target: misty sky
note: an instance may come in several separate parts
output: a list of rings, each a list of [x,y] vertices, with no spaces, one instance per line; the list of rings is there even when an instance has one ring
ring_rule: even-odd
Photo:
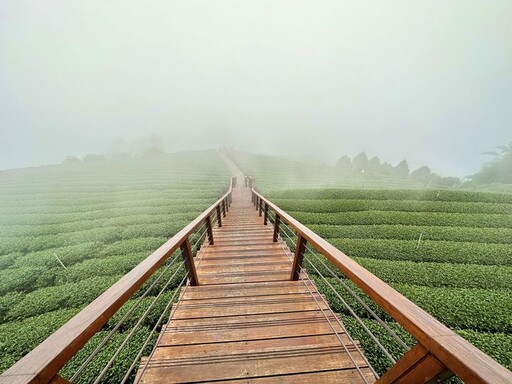
[[[479,153],[512,140],[512,1],[296,1],[213,1],[130,1],[126,0],[48,1],[1,0],[0,5],[0,169],[59,162],[69,154],[81,156],[91,152],[108,152],[116,138],[136,139],[151,134],[162,135],[169,151],[229,145],[241,150],[288,155],[314,154],[332,162],[343,154],[354,155],[363,150],[393,164],[406,157],[412,168],[427,164],[441,174],[463,176],[475,171],[486,158]]]

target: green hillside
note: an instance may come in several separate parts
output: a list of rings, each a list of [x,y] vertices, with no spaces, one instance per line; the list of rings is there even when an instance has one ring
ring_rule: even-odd
[[[149,158],[99,159],[92,161],[0,172],[0,372],[7,368],[43,340],[209,206],[227,189],[230,175],[225,164],[215,151],[204,151],[161,155]],[[138,340],[148,334],[151,321],[147,321],[133,339]],[[148,316],[152,320],[163,308],[160,303]],[[111,351],[122,338],[117,335],[108,347]],[[102,335],[96,335],[92,343],[99,341]],[[149,296],[140,308],[144,308]],[[176,271],[173,266],[168,273]],[[164,295],[170,297],[172,290]],[[157,286],[149,295],[156,292]]]

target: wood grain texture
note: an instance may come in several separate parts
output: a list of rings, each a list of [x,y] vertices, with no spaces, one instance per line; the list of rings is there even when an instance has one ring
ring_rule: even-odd
[[[144,371],[140,370],[137,375],[142,383],[233,381],[254,382],[359,383],[373,383],[375,379],[362,356],[311,280],[303,273],[297,275],[299,281],[291,281],[293,255],[282,240],[273,243],[273,226],[264,225],[265,215],[261,216],[263,203],[259,198],[256,208],[252,202],[250,189],[243,187],[233,189],[233,203],[222,223],[222,227],[213,229],[214,244],[205,243],[200,259],[195,263],[200,286],[184,288],[157,346]]]

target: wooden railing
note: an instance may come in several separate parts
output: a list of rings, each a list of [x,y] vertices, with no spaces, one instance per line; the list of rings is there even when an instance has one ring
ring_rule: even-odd
[[[307,245],[311,245],[314,250],[325,257],[366,295],[397,322],[416,340],[416,344],[397,361],[392,364],[391,368],[378,379],[378,384],[397,383],[435,383],[438,378],[443,379],[455,375],[466,383],[512,384],[512,372],[501,365],[450,329],[332,245],[302,224],[252,188],[252,200],[260,215],[264,214],[264,223],[267,224],[269,215],[273,215],[274,234],[273,241],[277,243],[283,224],[295,231],[296,240],[294,259],[290,279],[297,280],[302,269],[302,264]],[[246,178],[246,185],[252,186],[252,178]]]
[[[232,188],[237,184],[234,176],[230,181],[228,191],[219,199],[189,224],[149,256],[49,337],[6,371],[0,377],[0,383],[44,383],[53,382],[64,383],[68,382],[57,374],[61,369],[109,320],[158,269],[179,249],[183,257],[190,285],[200,285],[196,272],[192,249],[188,238],[199,228],[204,228],[204,233],[210,244],[214,243],[212,227],[215,215],[217,225],[222,226],[222,218],[226,213],[232,200]]]

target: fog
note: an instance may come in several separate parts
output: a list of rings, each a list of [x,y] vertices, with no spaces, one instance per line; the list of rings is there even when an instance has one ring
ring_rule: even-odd
[[[57,163],[69,155],[83,156],[89,153],[108,153],[115,141],[133,142],[150,135],[160,135],[169,151],[229,146],[239,150],[298,157],[311,154],[330,163],[345,154],[352,156],[363,150],[393,164],[406,157],[412,169],[426,164],[442,175],[464,176],[477,170],[485,157],[480,153],[512,140],[512,1],[505,1],[229,1],[69,1],[38,1],[4,0],[0,4],[0,169]]]

